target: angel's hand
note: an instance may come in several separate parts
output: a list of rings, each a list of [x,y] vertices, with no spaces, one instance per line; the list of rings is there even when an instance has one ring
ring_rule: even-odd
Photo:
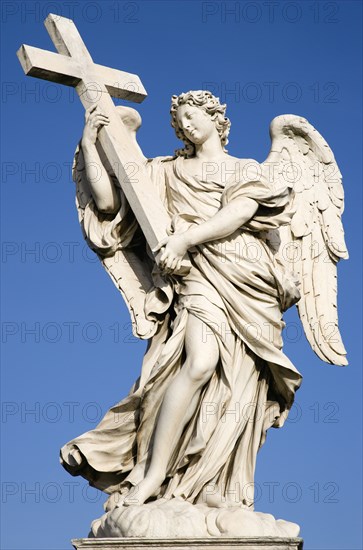
[[[153,250],[154,254],[161,250],[162,253],[159,262],[160,268],[166,273],[171,273],[179,271],[181,266],[181,263],[188,249],[188,243],[185,234],[174,234],[167,237],[158,243],[158,244]]]
[[[96,142],[98,132],[101,127],[109,124],[109,118],[105,115],[99,110],[97,105],[93,105],[85,111],[85,124],[83,133],[82,138],[82,145],[92,144],[93,146]]]

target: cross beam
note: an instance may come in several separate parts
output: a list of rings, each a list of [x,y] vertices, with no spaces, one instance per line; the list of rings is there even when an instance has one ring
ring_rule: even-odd
[[[143,101],[147,94],[138,76],[132,74],[95,64],[92,59],[73,21],[57,15],[49,14],[45,21],[45,26],[59,54],[50,52],[22,44],[17,54],[26,75],[35,77],[75,87],[85,109],[97,103],[101,111],[109,117],[110,123],[99,130],[98,139],[105,154],[130,205],[151,249],[166,236],[166,229],[170,221],[169,215],[155,191],[137,150],[134,144],[129,140],[127,131],[115,108],[111,96],[138,102]],[[127,163],[136,163],[138,169],[137,178],[133,177],[132,185],[123,166]]]

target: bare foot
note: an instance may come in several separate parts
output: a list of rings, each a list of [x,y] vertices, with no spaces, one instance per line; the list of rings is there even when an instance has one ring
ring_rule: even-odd
[[[122,507],[126,496],[127,496],[131,488],[127,487],[123,487],[120,491],[116,491],[112,493],[103,505],[105,512],[109,512],[118,507]]]
[[[145,503],[146,500],[155,494],[160,487],[163,481],[155,477],[147,476],[140,483],[132,488],[124,499],[123,504],[125,506],[139,506]]]

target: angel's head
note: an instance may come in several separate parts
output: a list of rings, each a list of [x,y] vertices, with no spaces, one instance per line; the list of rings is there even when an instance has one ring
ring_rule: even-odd
[[[228,136],[231,124],[229,119],[225,116],[226,110],[226,105],[220,103],[219,98],[215,97],[211,92],[198,90],[172,96],[171,109],[171,114],[172,118],[171,123],[175,130],[177,137],[184,142],[185,147],[176,151],[176,156],[192,157],[195,153],[195,144],[204,139],[211,132],[217,132],[219,136],[223,150],[226,151],[225,147],[228,142]]]

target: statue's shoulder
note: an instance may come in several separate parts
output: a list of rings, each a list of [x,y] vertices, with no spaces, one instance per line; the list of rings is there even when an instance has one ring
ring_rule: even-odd
[[[236,162],[237,160],[242,166],[246,166],[251,164],[255,164],[257,165],[261,164],[255,159],[251,158],[236,158]]]
[[[236,157],[231,155],[227,155],[227,160],[232,162],[239,163],[243,165],[249,164],[250,163],[254,163],[259,164],[258,161],[252,158],[244,158]]]
[[[158,190],[160,197],[163,202],[165,199],[165,184],[170,174],[170,167],[173,163],[174,157],[168,156],[160,156],[156,157],[147,159],[145,167],[154,185]]]
[[[153,179],[157,178],[159,181],[163,180],[171,165],[175,157],[169,156],[159,156],[152,158],[148,158],[146,162],[146,168],[149,173],[151,178]]]
[[[262,169],[260,163],[256,160],[252,158],[240,158],[229,155],[227,161],[227,167],[229,172],[235,171],[235,173],[238,179],[245,179],[251,178],[253,173],[260,173]]]
[[[175,160],[175,157],[173,156],[157,156],[159,157],[149,158],[147,159],[147,163],[149,164],[153,163],[154,164],[166,163],[169,162],[169,163],[174,160]]]

